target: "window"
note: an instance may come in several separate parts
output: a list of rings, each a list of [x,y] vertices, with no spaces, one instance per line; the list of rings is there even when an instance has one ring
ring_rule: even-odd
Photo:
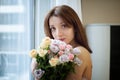
[[[33,36],[34,32],[32,32],[34,28],[33,27],[33,4],[32,0],[0,0],[0,80],[30,80],[29,78],[30,72],[29,67],[30,69],[30,59],[28,55],[28,51],[32,48],[34,47],[34,40]],[[32,44],[30,43],[33,42]]]

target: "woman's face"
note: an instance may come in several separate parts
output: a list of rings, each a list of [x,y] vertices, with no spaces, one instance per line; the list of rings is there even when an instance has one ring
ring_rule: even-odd
[[[74,31],[73,26],[69,25],[66,24],[60,17],[52,16],[51,18],[50,16],[49,23],[52,35],[54,38],[55,39],[56,39],[66,42],[67,44],[74,43]]]

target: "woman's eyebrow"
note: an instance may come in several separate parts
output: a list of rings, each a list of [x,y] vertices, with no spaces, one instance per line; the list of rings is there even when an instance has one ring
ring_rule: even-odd
[[[63,22],[61,22],[61,24],[66,24]]]

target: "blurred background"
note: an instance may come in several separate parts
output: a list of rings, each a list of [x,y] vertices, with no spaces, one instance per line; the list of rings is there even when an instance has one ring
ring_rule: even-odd
[[[44,34],[43,26],[44,22],[44,18],[50,9],[57,5],[65,4],[70,6],[76,11],[84,26],[85,27],[89,43],[93,51],[92,55],[91,53],[93,64],[93,69],[92,80],[115,80],[119,76],[116,72],[120,73],[120,68],[119,70],[120,64],[120,53],[119,49],[120,41],[120,36],[119,38],[120,30],[120,16],[119,18],[120,10],[120,0],[0,0],[0,80],[34,80],[30,70],[30,65],[31,59],[28,54],[31,49],[36,48],[37,48],[42,39],[45,35]]]

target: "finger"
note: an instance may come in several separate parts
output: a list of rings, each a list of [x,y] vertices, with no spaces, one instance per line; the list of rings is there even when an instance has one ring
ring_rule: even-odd
[[[36,59],[32,59],[31,66],[31,71],[34,76],[34,72],[37,66],[37,64]]]

